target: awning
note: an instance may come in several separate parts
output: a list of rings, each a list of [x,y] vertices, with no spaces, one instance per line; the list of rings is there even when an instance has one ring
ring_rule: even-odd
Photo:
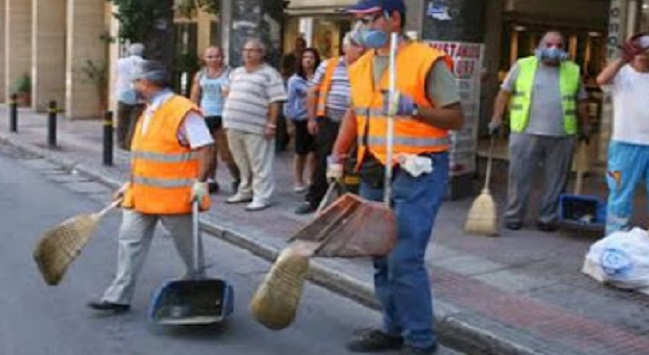
[[[315,15],[338,14],[345,7],[355,4],[358,0],[323,0],[319,1],[307,0],[290,0],[286,13],[292,16],[306,16]]]

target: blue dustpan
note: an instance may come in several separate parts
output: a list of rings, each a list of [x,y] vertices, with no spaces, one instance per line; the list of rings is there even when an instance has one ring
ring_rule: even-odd
[[[192,279],[172,280],[165,283],[155,294],[149,313],[151,320],[155,323],[162,325],[206,325],[220,323],[233,313],[234,299],[233,289],[226,281],[219,279],[207,279],[204,274],[203,248],[198,226],[198,203],[194,202],[193,207],[193,229],[194,255],[193,260],[194,271]]]

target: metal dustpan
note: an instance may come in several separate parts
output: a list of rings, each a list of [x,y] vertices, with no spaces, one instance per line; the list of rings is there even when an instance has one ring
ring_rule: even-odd
[[[388,113],[388,125],[386,141],[387,161],[385,165],[385,182],[383,203],[368,201],[351,194],[344,194],[321,212],[317,214],[316,218],[296,233],[289,241],[296,243],[301,242],[305,248],[312,247],[314,251],[312,255],[323,257],[340,257],[385,256],[390,252],[396,243],[397,237],[397,225],[394,212],[390,207],[392,192],[393,161],[394,135],[394,105],[396,78],[395,62],[398,40],[398,34],[392,34],[390,41],[389,72],[389,100],[391,107]],[[329,201],[329,196],[335,188],[332,182],[324,200]]]
[[[592,230],[600,229],[604,228],[606,215],[606,203],[596,196],[590,195],[582,195],[583,176],[587,168],[588,163],[587,150],[587,146],[585,143],[578,146],[577,158],[575,162],[577,176],[574,194],[561,194],[559,202],[559,221],[562,226],[574,228]]]
[[[207,325],[220,323],[233,313],[233,290],[230,284],[223,280],[206,278],[205,272],[202,241],[199,230],[198,221],[199,216],[198,203],[194,201],[193,205],[192,222],[194,251],[193,262],[193,274],[191,279],[173,280],[166,282],[156,293],[150,309],[150,317],[153,322],[162,325]]]

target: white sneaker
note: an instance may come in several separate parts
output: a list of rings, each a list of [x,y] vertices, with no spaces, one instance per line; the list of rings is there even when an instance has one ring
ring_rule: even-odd
[[[238,193],[226,199],[226,203],[231,204],[241,203],[248,202],[252,201],[252,196],[248,196],[241,194]]]
[[[295,193],[300,194],[306,192],[308,189],[308,185],[300,184],[295,184],[293,189]]]
[[[251,203],[246,206],[246,210],[249,211],[259,211],[268,208],[270,205],[270,203],[267,203],[253,200]]]

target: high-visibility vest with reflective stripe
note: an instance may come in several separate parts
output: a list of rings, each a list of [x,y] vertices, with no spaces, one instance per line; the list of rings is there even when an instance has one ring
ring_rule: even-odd
[[[329,93],[331,89],[333,76],[341,57],[333,57],[327,61],[327,68],[323,77],[323,81],[318,89],[318,99],[316,108],[316,117],[326,117],[326,104]]]
[[[131,148],[132,152],[131,165],[131,182],[130,187],[125,194],[123,206],[146,214],[184,214],[191,213],[191,189],[198,176],[199,163],[197,154],[188,147],[181,145],[178,139],[178,132],[187,114],[193,111],[199,113],[199,108],[189,100],[181,96],[174,95],[159,107],[154,113],[150,120],[146,132],[142,134],[144,118],[140,118],[136,127]],[[207,196],[201,203],[201,210],[209,209],[209,200]]]
[[[515,91],[512,96],[510,106],[510,120],[511,130],[516,133],[521,133],[525,131],[529,122],[531,102],[532,101],[535,76],[539,63],[538,59],[532,56],[518,60],[519,71],[517,78]],[[564,61],[559,68],[560,72],[560,83],[559,88],[562,101],[564,125],[565,130],[567,134],[576,134],[577,130],[577,96],[579,88],[580,78],[580,70],[579,66],[572,62]]]
[[[387,126],[388,119],[383,113],[383,93],[388,90],[389,70],[386,69],[378,85],[374,85],[373,74],[373,65],[374,51],[369,51],[349,67],[349,74],[351,89],[352,105],[357,118],[358,156],[359,167],[368,150],[385,165],[387,159],[386,148]],[[442,52],[420,43],[410,43],[400,49],[396,59],[396,90],[412,97],[419,107],[431,108],[434,104],[429,101],[426,91],[426,80],[431,69],[436,61],[443,60],[451,67],[451,60]],[[447,151],[449,145],[448,130],[438,128],[408,117],[395,117],[394,134],[394,154],[417,154]]]

